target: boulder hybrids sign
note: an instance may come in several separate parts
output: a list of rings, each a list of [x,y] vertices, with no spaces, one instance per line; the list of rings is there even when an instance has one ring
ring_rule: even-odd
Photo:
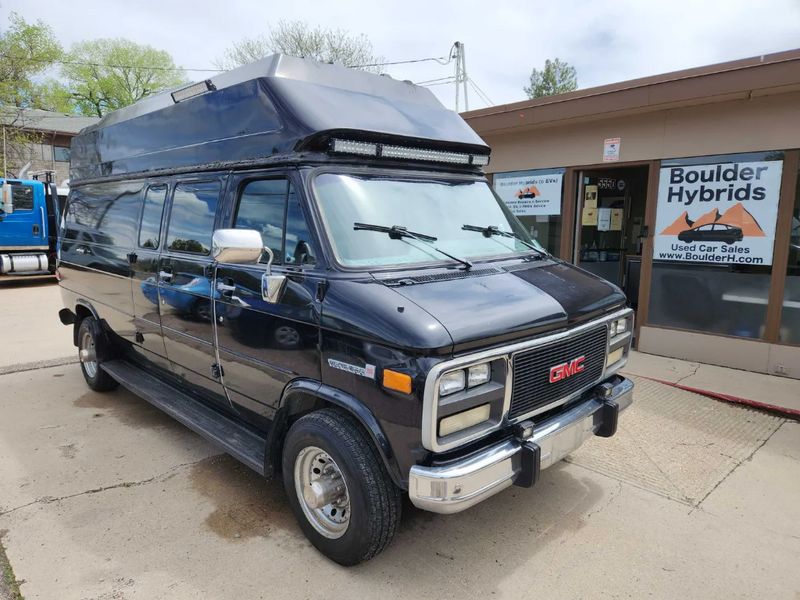
[[[782,161],[744,162],[662,167],[660,174],[654,246],[654,260],[682,261],[687,262],[771,265],[772,259],[782,168]]]
[[[494,176],[494,189],[515,216],[544,215],[560,215],[562,191],[563,169],[549,169],[503,173],[499,173]]]

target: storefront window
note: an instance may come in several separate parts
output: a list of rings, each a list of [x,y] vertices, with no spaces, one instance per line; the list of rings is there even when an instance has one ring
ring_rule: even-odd
[[[786,343],[800,344],[800,173],[798,173],[798,180],[791,226],[787,273],[784,295],[779,340]]]
[[[652,324],[748,338],[764,338],[783,160],[781,151],[663,161],[659,179],[650,302],[648,321]]]
[[[564,169],[540,169],[542,170],[519,171],[494,174],[492,183],[495,191],[519,220],[532,237],[551,253],[557,255],[560,249],[561,223],[561,215]]]

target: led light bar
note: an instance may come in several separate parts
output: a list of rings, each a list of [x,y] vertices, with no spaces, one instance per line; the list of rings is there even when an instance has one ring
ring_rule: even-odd
[[[382,157],[416,160],[423,160],[437,162],[444,162],[454,164],[470,164],[470,155],[468,154],[400,146],[388,145],[382,147]]]
[[[484,155],[463,153],[393,145],[382,145],[375,143],[334,138],[331,142],[331,152],[399,159],[416,160],[454,164],[484,166],[489,163],[489,155]]]
[[[331,149],[334,152],[372,156],[377,156],[377,144],[365,142],[339,139],[333,139]]]
[[[215,91],[216,87],[210,79],[187,86],[187,87],[175,91],[171,93],[174,102],[178,103],[203,94],[209,91]]]

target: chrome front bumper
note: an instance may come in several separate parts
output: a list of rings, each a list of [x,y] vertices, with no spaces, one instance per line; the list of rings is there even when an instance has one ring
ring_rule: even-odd
[[[416,465],[411,468],[409,479],[409,496],[415,506],[429,511],[448,514],[462,511],[514,484],[528,487],[537,481],[540,470],[548,468],[576,449],[588,438],[594,435],[609,437],[615,433],[618,415],[632,404],[633,396],[633,382],[619,377],[611,384],[600,384],[592,396],[566,411],[534,425],[533,434],[526,439],[514,438],[495,445],[465,458],[442,465],[428,467]]]

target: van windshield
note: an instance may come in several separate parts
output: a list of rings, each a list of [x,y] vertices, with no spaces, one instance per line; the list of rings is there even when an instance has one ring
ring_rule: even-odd
[[[314,179],[314,189],[326,229],[338,261],[346,267],[387,266],[448,260],[428,243],[410,236],[389,234],[368,228],[355,228],[356,223],[403,229],[435,239],[435,246],[459,259],[478,257],[499,257],[528,252],[537,253],[541,246],[530,238],[524,228],[495,195],[485,181],[415,179],[398,177],[324,173]],[[513,236],[485,235],[474,228],[494,227]],[[465,225],[474,226],[464,230]]]

